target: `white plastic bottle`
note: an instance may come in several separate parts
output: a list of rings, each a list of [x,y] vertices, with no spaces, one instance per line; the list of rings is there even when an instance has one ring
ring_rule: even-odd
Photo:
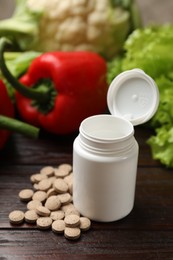
[[[147,121],[155,112],[158,106],[159,95],[157,87],[152,79],[141,70],[135,69],[121,74],[112,82],[109,88],[108,95],[108,106],[112,115],[98,115],[87,118],[81,123],[78,137],[74,140],[73,157],[73,167],[74,177],[73,198],[74,204],[81,214],[88,217],[93,220],[106,222],[113,221],[123,218],[130,213],[134,204],[138,155],[138,145],[134,137],[134,128],[133,126]]]

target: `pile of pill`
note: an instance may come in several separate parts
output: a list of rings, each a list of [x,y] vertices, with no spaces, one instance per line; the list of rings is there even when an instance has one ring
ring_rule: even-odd
[[[24,212],[20,210],[16,210],[12,211],[9,215],[9,219],[12,224],[20,224],[24,222],[31,223],[36,225],[38,229],[46,230],[51,228],[54,233],[59,234],[63,234],[68,239],[74,240],[79,238],[81,235],[81,231],[87,231],[91,225],[91,221],[87,217],[81,216],[79,212],[73,204],[72,194],[73,186],[73,179],[72,166],[69,164],[60,164],[57,168],[50,166],[43,167],[40,171],[41,172],[31,175],[31,181],[33,185],[33,189],[24,189],[19,192],[19,196],[20,200],[26,202],[27,210]]]

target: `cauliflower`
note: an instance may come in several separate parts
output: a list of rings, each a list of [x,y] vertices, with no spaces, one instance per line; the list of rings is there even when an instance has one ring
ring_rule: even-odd
[[[2,21],[0,21],[0,36],[8,35],[16,41],[21,50],[28,50],[30,49],[43,52],[59,50],[64,51],[69,51],[88,50],[98,52],[106,58],[111,58],[120,51],[127,36],[134,25],[132,25],[132,17],[137,16],[139,11],[134,15],[128,10],[132,10],[131,6],[135,6],[132,0],[130,2],[129,6],[124,7],[122,3],[120,3],[125,1],[105,0],[26,0],[17,0],[16,7],[13,17]]]

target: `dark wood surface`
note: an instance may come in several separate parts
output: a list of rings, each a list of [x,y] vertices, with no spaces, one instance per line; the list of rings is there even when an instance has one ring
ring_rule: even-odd
[[[140,147],[135,203],[133,211],[125,218],[116,222],[108,223],[102,223],[92,222],[92,228],[87,232],[82,234],[81,238],[77,241],[70,242],[62,236],[56,235],[51,231],[39,231],[32,225],[13,226],[9,223],[8,214],[15,209],[25,209],[25,204],[19,201],[18,193],[21,189],[32,187],[29,179],[31,174],[35,173],[41,169],[44,165],[51,165],[56,166],[62,163],[72,163],[72,147],[73,141],[76,135],[65,137],[58,137],[50,135],[44,135],[38,140],[32,140],[17,134],[11,137],[5,150],[0,153],[0,260],[11,259],[17,260],[30,259],[125,259],[136,260],[163,259],[168,260],[173,259],[173,170],[169,170],[162,166],[157,162],[152,160],[150,150],[146,143],[147,138],[151,135],[151,131],[143,127],[136,127],[136,131],[135,135]]]

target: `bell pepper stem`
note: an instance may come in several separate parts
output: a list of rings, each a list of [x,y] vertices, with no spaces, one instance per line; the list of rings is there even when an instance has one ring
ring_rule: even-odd
[[[16,119],[11,118],[1,115],[0,116],[0,129],[3,129],[8,130],[12,132],[17,132],[19,133],[35,139],[38,138],[39,134],[39,128],[32,126],[26,123],[20,121]]]
[[[35,100],[41,103],[47,103],[50,99],[50,90],[46,87],[48,86],[40,85],[37,89],[31,88],[29,88],[20,83],[11,73],[8,69],[5,62],[4,56],[4,52],[6,47],[12,44],[7,38],[3,37],[0,40],[0,68],[4,76],[11,85],[24,96],[31,99]]]

